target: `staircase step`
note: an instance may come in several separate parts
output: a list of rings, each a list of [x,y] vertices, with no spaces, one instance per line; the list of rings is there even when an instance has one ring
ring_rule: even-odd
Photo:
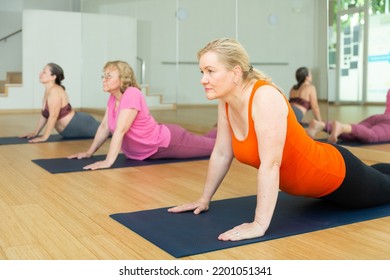
[[[5,80],[1,80],[0,83],[0,93],[4,93],[5,91],[5,85],[6,81]]]
[[[6,80],[1,80],[0,83],[0,96],[3,97],[8,95],[8,87],[15,86],[20,86],[22,83],[22,73],[20,72],[7,72],[6,75]]]
[[[6,77],[6,83],[9,84],[21,84],[22,82],[22,73],[20,72],[7,72]]]
[[[165,103],[163,102],[163,98],[161,94],[155,94],[150,92],[150,86],[147,84],[141,84],[140,86],[143,93],[146,99],[149,109],[153,110],[156,109],[156,110],[161,109],[176,109],[176,104],[174,103]]]

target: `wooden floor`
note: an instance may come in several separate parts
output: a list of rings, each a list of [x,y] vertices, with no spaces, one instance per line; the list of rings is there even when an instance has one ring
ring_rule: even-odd
[[[70,154],[87,149],[90,144],[90,140],[56,143],[28,144],[18,145],[0,145],[0,259],[26,260],[39,259],[62,259],[79,260],[84,259],[127,260],[169,260],[174,258],[170,255],[110,218],[109,214],[151,209],[170,206],[197,199],[202,189],[207,167],[207,161],[199,161],[152,166],[60,174],[50,174],[30,161],[34,159],[64,157]],[[379,219],[239,247],[183,258],[191,260],[263,259],[272,260],[296,260],[390,259],[390,217]],[[189,107],[171,111],[152,111],[157,121],[179,123],[193,131],[202,132],[212,127],[216,122],[216,107],[194,108]],[[213,199],[222,199],[256,194],[256,169],[234,162],[231,170]],[[15,136],[32,130],[39,114],[22,114],[0,113],[0,137]],[[323,109],[330,112],[338,118],[351,119],[350,107]],[[358,121],[368,113],[384,111],[382,107],[367,109],[356,107],[352,115]],[[103,155],[107,150],[106,143],[98,153]]]

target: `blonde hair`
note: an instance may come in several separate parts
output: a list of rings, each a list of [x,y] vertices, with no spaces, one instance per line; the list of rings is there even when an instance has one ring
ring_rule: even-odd
[[[128,87],[135,87],[141,90],[140,86],[138,84],[133,70],[129,64],[127,62],[118,60],[116,61],[111,61],[107,62],[103,68],[103,70],[107,70],[106,69],[111,67],[116,69],[119,73],[121,81],[121,85],[120,90],[123,94]]]
[[[272,84],[272,79],[260,70],[253,68],[249,61],[249,56],[246,51],[243,47],[237,40],[228,38],[221,38],[210,42],[204,47],[198,51],[197,55],[198,61],[206,52],[212,52],[216,54],[220,62],[223,63],[228,70],[232,70],[236,66],[242,67],[243,75],[242,77],[244,82],[254,79],[259,80],[264,80]]]

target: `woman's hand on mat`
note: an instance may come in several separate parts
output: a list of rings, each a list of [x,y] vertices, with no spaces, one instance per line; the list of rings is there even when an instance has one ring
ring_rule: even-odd
[[[198,201],[181,205],[174,207],[168,209],[168,212],[175,213],[177,213],[191,211],[193,210],[193,213],[196,214],[196,215],[201,213],[202,212],[208,211],[209,207],[209,204],[210,203],[199,200]]]
[[[18,137],[21,138],[25,138],[29,139],[33,138],[37,136],[37,134],[33,133],[27,133],[29,134],[25,134]]]
[[[223,233],[218,236],[218,239],[222,241],[237,241],[246,239],[250,239],[254,238],[261,237],[265,234],[265,230],[262,228],[260,224],[254,221],[255,222],[249,223],[245,223],[235,227],[234,228]]]
[[[81,153],[74,154],[67,157],[69,159],[77,159],[90,158],[92,155],[90,153],[86,152],[79,152]]]
[[[33,138],[27,142],[31,143],[34,143],[43,142],[47,141],[48,137],[40,136],[39,137]]]
[[[109,161],[105,160],[103,161],[99,161],[92,164],[88,165],[84,167],[83,168],[83,169],[88,170],[94,170],[101,169],[110,168],[112,164]]]

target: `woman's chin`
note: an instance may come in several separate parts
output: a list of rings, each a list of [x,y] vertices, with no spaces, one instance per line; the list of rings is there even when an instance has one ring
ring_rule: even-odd
[[[216,96],[215,95],[210,93],[206,93],[206,97],[208,100],[212,100],[216,99]]]

